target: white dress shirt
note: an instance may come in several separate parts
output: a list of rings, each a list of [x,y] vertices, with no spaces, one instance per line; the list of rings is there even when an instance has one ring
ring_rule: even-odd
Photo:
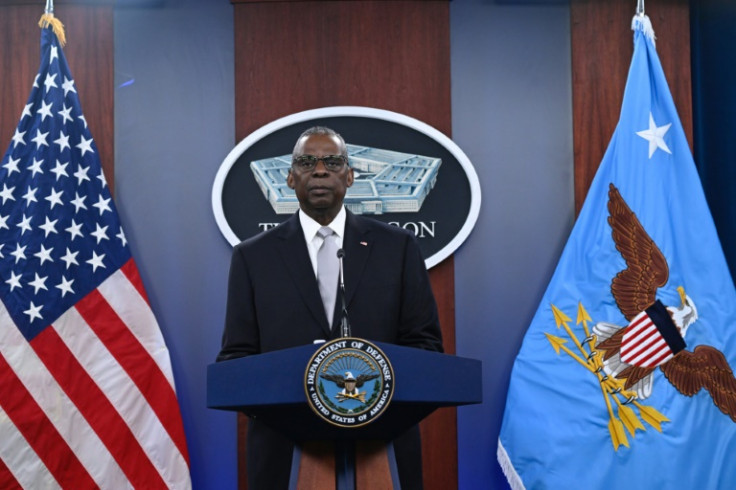
[[[300,209],[299,216],[301,226],[304,234],[305,240],[308,246],[309,255],[316,278],[317,274],[317,254],[324,240],[317,232],[323,226],[310,217]],[[343,205],[335,218],[327,226],[335,232],[338,247],[342,249],[345,228],[346,216],[346,212]]]

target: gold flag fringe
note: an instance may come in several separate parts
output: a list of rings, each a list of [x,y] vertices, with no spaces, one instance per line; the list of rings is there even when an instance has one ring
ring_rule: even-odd
[[[53,13],[46,13],[42,15],[39,21],[39,27],[44,28],[51,26],[52,30],[56,35],[62,47],[66,44],[66,40],[65,36],[64,27],[61,21],[55,17]]]

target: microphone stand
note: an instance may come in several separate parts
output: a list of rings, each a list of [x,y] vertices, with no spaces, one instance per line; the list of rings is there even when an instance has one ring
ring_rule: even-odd
[[[339,285],[342,309],[341,324],[341,332],[343,337],[351,337],[351,330],[348,318],[348,314],[347,310],[345,297],[346,297],[345,291],[343,269],[343,258],[345,254],[344,250],[341,248],[337,251],[337,255],[339,262]]]

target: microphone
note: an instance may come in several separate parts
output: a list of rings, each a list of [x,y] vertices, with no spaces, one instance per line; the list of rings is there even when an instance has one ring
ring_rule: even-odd
[[[339,263],[339,286],[342,310],[341,315],[341,332],[343,337],[351,337],[351,329],[349,323],[345,297],[346,297],[345,291],[343,269],[343,259],[345,255],[344,249],[340,248],[337,252],[337,256]]]

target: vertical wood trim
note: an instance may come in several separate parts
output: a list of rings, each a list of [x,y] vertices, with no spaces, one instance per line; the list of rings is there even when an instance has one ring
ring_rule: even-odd
[[[633,51],[633,32],[630,27],[637,3],[631,0],[571,0],[571,13],[573,136],[575,179],[575,211],[580,211],[589,187],[617,125],[627,76]],[[692,149],[692,98],[690,45],[689,0],[650,0],[645,3],[646,13],[651,19],[657,39],[657,51],[686,135]]]
[[[386,444],[382,441],[358,441],[356,445],[356,463],[355,490],[371,490],[379,488],[384,488],[388,489],[392,487],[391,473],[388,452]]]
[[[98,149],[99,155],[111,193],[114,187],[114,99],[113,76],[113,6],[65,5],[55,7],[56,17],[62,21],[65,27],[67,43],[63,49],[78,91],[85,117]],[[3,154],[8,147],[29,94],[40,63],[40,43],[41,33],[38,22],[43,12],[43,2],[38,2],[34,5],[15,5],[3,1],[0,5],[0,68],[3,74],[3,81],[0,85],[0,143]]]
[[[344,2],[287,0],[280,2],[257,2],[233,0],[235,41],[235,87],[236,139],[240,140],[258,128],[280,117],[300,111],[322,107],[344,105],[373,107],[402,113],[420,120],[451,136],[449,0],[399,1],[367,0]],[[455,408],[439,410],[422,423],[424,473],[425,489],[457,489],[457,435]],[[430,270],[430,277],[438,304],[446,352],[455,353],[454,276],[454,259],[450,257]],[[239,416],[238,461],[245,462],[245,417]],[[246,488],[242,465],[239,474],[239,488]]]
[[[335,457],[335,449],[334,444],[330,442],[321,441],[319,442],[307,442],[302,445],[301,458],[299,466],[297,489],[306,489],[335,490],[336,483],[335,474],[336,470]]]

